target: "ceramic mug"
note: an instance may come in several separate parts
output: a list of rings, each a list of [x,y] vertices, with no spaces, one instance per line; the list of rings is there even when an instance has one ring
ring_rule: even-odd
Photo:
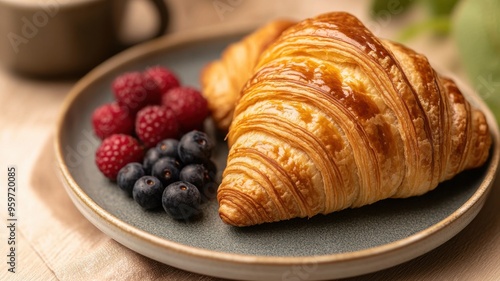
[[[126,1],[122,0],[0,0],[0,61],[9,68],[24,74],[41,77],[58,77],[82,74],[126,46],[119,38],[121,24],[124,18]],[[158,11],[159,23],[158,28],[153,38],[163,34],[168,23],[168,11],[164,0],[150,0]]]

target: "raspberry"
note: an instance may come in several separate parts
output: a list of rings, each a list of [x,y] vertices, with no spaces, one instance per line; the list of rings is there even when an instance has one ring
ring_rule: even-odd
[[[128,108],[133,113],[137,112],[146,105],[153,104],[159,104],[161,101],[161,93],[159,88],[155,81],[151,76],[143,74],[139,72],[130,72],[119,76],[112,82],[112,89],[115,97],[119,104]]]
[[[142,160],[144,153],[143,149],[139,142],[134,138],[128,135],[120,134],[115,134],[108,137],[102,141],[101,145],[97,148],[95,161],[98,168],[106,177],[115,181],[119,170],[127,164],[133,162],[142,162]]]
[[[171,108],[174,113],[179,123],[180,128],[182,132],[188,132],[192,130],[202,130],[204,119],[210,114],[207,106],[207,102],[200,92],[193,88],[187,87],[178,87],[173,89],[172,89],[165,93],[162,98],[162,104],[167,107]]]
[[[134,131],[134,118],[129,114],[129,110],[127,108],[119,106],[116,102],[111,103],[107,104],[101,106],[95,110],[92,115],[92,123],[95,134],[101,139],[104,139],[109,136],[113,134],[132,134]]]
[[[159,88],[161,93],[164,93],[173,88],[179,87],[180,85],[179,79],[177,77],[173,72],[168,69],[165,68],[160,66],[156,66],[154,67],[148,68],[144,73],[145,76],[149,76],[153,78],[156,82]]]
[[[136,133],[139,138],[148,148],[156,145],[161,140],[169,138],[176,138],[178,135],[178,124],[174,114],[170,109],[159,106],[147,106],[138,112],[135,125],[136,127]]]

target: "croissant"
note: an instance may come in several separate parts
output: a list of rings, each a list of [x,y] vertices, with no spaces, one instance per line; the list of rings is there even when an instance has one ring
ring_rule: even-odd
[[[253,69],[256,64],[259,57],[265,48],[271,43],[286,29],[295,23],[287,20],[276,20],[264,26],[240,41],[228,46],[222,55],[222,59],[208,64],[203,70],[201,76],[201,83],[204,94],[207,98],[209,110],[212,112],[212,118],[219,129],[226,132],[232,120],[233,112],[243,86],[251,77],[253,73]],[[212,82],[217,80],[217,84]]]
[[[487,160],[491,140],[485,115],[470,105],[452,80],[436,73],[425,57],[400,44],[375,37],[356,17],[346,13],[335,12],[302,21],[286,29],[259,55],[251,77],[237,96],[237,101],[227,138],[230,149],[222,181],[218,189],[219,215],[225,223],[236,226],[245,226],[328,213],[348,208],[360,207],[388,198],[403,198],[424,194],[464,170],[480,166]],[[235,63],[242,59],[240,55],[229,58]],[[239,74],[227,74],[229,80]]]

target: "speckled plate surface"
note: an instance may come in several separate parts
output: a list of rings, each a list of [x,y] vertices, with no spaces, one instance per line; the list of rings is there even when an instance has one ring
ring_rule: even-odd
[[[173,69],[181,78],[183,84],[199,86],[199,73],[206,63],[218,57],[225,46],[241,37],[242,31],[237,32],[221,29],[211,29],[171,36],[132,48],[110,59],[79,81],[66,100],[58,125],[55,147],[63,181],[73,202],[88,220],[117,241],[137,252],[167,264],[198,273],[234,279],[276,280],[328,279],[358,275],[390,267],[421,255],[442,244],[463,229],[479,212],[488,193],[497,168],[499,156],[497,126],[489,110],[475,95],[469,94],[469,99],[485,112],[491,125],[494,143],[488,163],[479,169],[464,172],[426,195],[407,199],[389,199],[364,207],[306,219],[299,219],[245,228],[236,228],[224,224],[218,217],[216,199],[204,206],[204,215],[198,222],[186,223],[173,220],[162,211],[146,212],[116,186],[101,176],[94,164],[94,152],[99,142],[93,135],[90,122],[91,113],[98,106],[112,99],[110,84],[114,77],[125,71],[142,70],[146,67],[159,64]],[[215,157],[219,170],[223,170],[227,149],[219,135]]]

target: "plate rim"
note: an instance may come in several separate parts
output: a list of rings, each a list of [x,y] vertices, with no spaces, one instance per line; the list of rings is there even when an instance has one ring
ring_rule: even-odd
[[[431,237],[447,226],[457,221],[475,206],[480,209],[491,188],[494,179],[496,175],[500,157],[500,136],[497,123],[490,109],[482,99],[468,86],[458,79],[453,79],[460,87],[461,91],[468,100],[483,111],[487,119],[491,135],[493,139],[490,159],[484,179],[471,197],[457,209],[444,219],[423,230],[399,240],[378,246],[350,252],[313,256],[275,256],[253,255],[222,252],[194,247],[165,239],[147,232],[131,225],[119,219],[101,207],[86,194],[73,178],[65,163],[62,145],[63,129],[65,118],[74,102],[84,91],[88,87],[108,73],[148,55],[163,51],[167,51],[176,47],[234,36],[243,35],[255,29],[258,25],[245,23],[240,25],[232,26],[225,25],[205,27],[168,35],[130,48],[110,58],[81,78],[72,88],[63,102],[57,121],[54,142],[56,160],[60,173],[67,186],[66,191],[72,193],[86,207],[101,219],[124,233],[131,235],[146,243],[187,256],[240,265],[275,265],[290,266],[300,264],[330,264],[353,261],[366,258],[370,258],[400,250]]]

